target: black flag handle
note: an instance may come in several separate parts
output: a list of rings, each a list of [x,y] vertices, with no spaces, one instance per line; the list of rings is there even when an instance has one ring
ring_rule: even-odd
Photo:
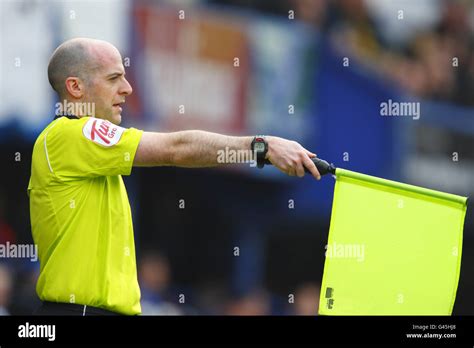
[[[335,175],[336,169],[336,168],[333,164],[326,161],[317,157],[315,157],[311,159],[315,164],[321,176],[331,173],[331,174]],[[272,163],[267,159],[266,158],[265,163],[266,164],[271,165]],[[306,167],[304,172],[309,173],[308,169]]]

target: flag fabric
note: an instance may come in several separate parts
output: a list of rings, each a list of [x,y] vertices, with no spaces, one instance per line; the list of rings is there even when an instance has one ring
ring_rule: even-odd
[[[460,272],[463,228],[468,198],[396,182],[337,168],[331,220],[321,291],[319,313],[323,315],[450,315],[453,309]]]

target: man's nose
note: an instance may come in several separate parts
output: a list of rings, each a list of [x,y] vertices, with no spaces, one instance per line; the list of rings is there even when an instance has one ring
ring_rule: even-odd
[[[119,93],[122,95],[131,95],[133,91],[133,90],[129,82],[125,79],[121,87],[121,89]]]

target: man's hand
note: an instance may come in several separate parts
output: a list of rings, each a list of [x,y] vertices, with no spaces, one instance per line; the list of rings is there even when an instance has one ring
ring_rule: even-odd
[[[320,174],[311,158],[317,157],[317,155],[303,148],[299,143],[281,138],[271,136],[267,136],[266,138],[268,145],[268,151],[266,157],[269,161],[281,171],[291,176],[303,177],[305,173],[305,168],[307,168],[312,175],[319,181],[321,177]]]

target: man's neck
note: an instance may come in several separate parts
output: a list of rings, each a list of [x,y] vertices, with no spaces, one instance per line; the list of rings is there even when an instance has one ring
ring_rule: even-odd
[[[66,98],[62,98],[60,101],[55,104],[55,115],[56,115],[55,119],[61,117],[66,117],[76,119],[86,116],[89,111],[93,114],[96,110],[88,110],[87,108],[88,104],[83,101],[79,100],[70,100]]]

